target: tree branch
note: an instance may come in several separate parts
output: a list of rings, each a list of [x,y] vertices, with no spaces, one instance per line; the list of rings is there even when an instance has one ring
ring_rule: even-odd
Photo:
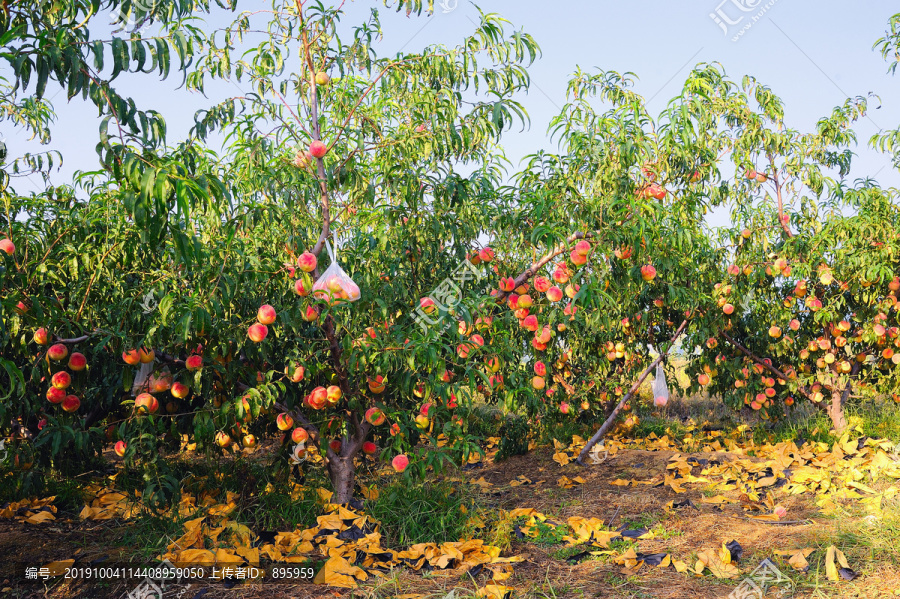
[[[596,433],[590,439],[580,453],[576,461],[579,465],[584,466],[584,461],[593,446],[603,438],[617,417],[625,403],[635,394],[640,386],[658,364],[666,357],[676,341],[684,331],[688,323],[688,319],[685,319],[676,331],[675,335],[671,338],[668,349],[660,354],[647,368],[636,382],[632,386],[626,395],[620,401],[607,419]]]
[[[784,216],[782,190],[782,184],[779,178],[773,155],[769,152],[768,157],[773,173],[773,180],[776,192],[778,213],[779,224],[788,238],[792,238],[793,235],[788,226],[784,220]]]

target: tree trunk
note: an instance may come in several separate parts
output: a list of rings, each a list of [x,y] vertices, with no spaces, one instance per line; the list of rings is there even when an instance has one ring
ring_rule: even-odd
[[[356,466],[353,462],[353,457],[334,455],[334,452],[329,451],[328,463],[327,468],[328,472],[328,476],[331,480],[331,485],[334,489],[334,497],[331,498],[331,503],[337,503],[344,504],[349,503],[353,496],[353,490],[356,485]]]
[[[843,410],[843,393],[835,389],[832,391],[831,398],[831,403],[827,410],[829,416],[837,433],[841,433],[846,428],[847,424]]]
[[[331,502],[337,504],[348,504],[353,497],[355,482],[355,465],[352,457],[335,455],[334,457],[329,456],[327,468],[332,485],[334,489],[334,495]]]

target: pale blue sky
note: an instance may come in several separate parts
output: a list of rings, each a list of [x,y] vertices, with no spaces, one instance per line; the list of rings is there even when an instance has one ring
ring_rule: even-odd
[[[496,12],[535,37],[544,54],[531,69],[532,91],[523,100],[532,120],[531,129],[520,134],[516,128],[505,136],[503,144],[513,162],[538,149],[554,150],[546,134],[547,125],[562,104],[569,75],[578,67],[633,72],[640,78],[636,90],[649,100],[651,113],[658,113],[680,89],[686,72],[698,62],[721,62],[730,78],[739,81],[746,73],[754,76],[784,99],[788,124],[805,131],[849,96],[877,93],[882,102],[872,102],[869,117],[857,125],[860,158],[853,170],[852,177],[874,176],[885,186],[900,186],[900,174],[891,167],[889,159],[868,149],[868,139],[879,130],[900,127],[900,79],[887,74],[887,65],[872,46],[885,30],[888,17],[900,10],[894,1],[872,0],[865,2],[795,0],[581,1],[555,2],[482,0],[479,5],[486,12]],[[389,56],[401,49],[409,52],[434,43],[454,45],[473,29],[477,12],[470,2],[443,0],[448,12],[437,2],[434,16],[411,17],[385,9],[380,1],[356,0],[345,4],[347,26],[363,21],[372,7],[380,7],[385,36],[378,53]],[[209,99],[175,90],[177,77],[158,84],[152,76],[130,76],[115,85],[122,93],[132,94],[142,107],[159,109],[168,121],[170,142],[181,138],[192,123],[194,111],[238,89],[227,84],[210,86]],[[51,147],[64,152],[65,166],[51,178],[56,183],[64,183],[75,169],[96,169],[97,114],[78,99],[67,105],[61,92],[55,99],[58,116]],[[13,156],[40,148],[9,129],[0,129]],[[741,22],[731,27],[727,36],[711,17],[719,8],[719,16]],[[762,10],[766,13],[735,42],[730,38]],[[23,193],[41,185],[35,177],[30,183],[19,180],[14,184]],[[241,2],[239,8],[263,7],[269,3]],[[210,21],[220,26],[228,20],[218,16]],[[724,224],[723,215],[715,215],[714,224]],[[743,13],[738,5],[754,8]]]

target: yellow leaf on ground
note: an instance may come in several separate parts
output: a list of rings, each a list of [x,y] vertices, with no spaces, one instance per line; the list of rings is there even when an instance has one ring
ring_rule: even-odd
[[[842,579],[838,569],[838,565],[842,568],[850,570],[849,564],[844,554],[833,545],[832,545],[827,549],[826,558],[826,574],[828,579],[834,581],[838,581]],[[835,564],[835,560],[837,560],[837,565]]]
[[[238,507],[234,502],[230,502],[226,504],[218,504],[211,507],[208,512],[210,516],[226,516],[233,512]]]
[[[580,484],[584,484],[585,481],[582,477],[578,476],[572,479],[571,479],[566,476],[563,476],[559,478],[557,483],[559,487],[566,489],[571,488],[576,485]]]
[[[542,514],[538,512],[533,508],[517,508],[512,510],[508,513],[508,517],[515,519],[521,517],[529,517],[533,516],[537,517],[542,520],[546,519]]]
[[[698,560],[695,569],[696,574],[702,574],[705,568],[708,568],[713,576],[722,579],[731,579],[736,578],[741,574],[734,564],[723,562],[715,550],[711,549],[706,549],[698,553]]]
[[[210,566],[215,564],[215,555],[212,551],[201,549],[186,549],[178,554],[177,560],[175,564],[179,566],[184,565],[201,565]]]
[[[806,558],[815,550],[812,548],[802,548],[804,549],[782,550],[778,550],[774,551],[775,554],[781,556],[790,556],[788,562],[796,571],[806,571],[809,565]]]
[[[778,521],[781,519],[775,514],[761,514],[759,515],[753,515],[749,516],[749,520],[750,519],[761,521]]]
[[[563,467],[572,461],[568,454],[562,452],[558,452],[553,455],[552,459]]]
[[[717,505],[729,503],[736,503],[736,501],[728,498],[722,495],[718,495],[714,497],[705,497],[701,498],[701,503]]]
[[[25,519],[25,522],[32,524],[40,524],[48,521],[55,520],[55,516],[51,512],[45,511],[40,511],[33,514]]]
[[[240,546],[235,548],[235,552],[246,560],[248,564],[253,565],[258,565],[260,556],[259,549],[255,548],[241,547]]]
[[[345,559],[338,556],[334,556],[329,559],[315,577],[313,583],[343,588],[355,588],[358,580],[365,581],[368,577],[365,571],[358,567],[351,564]]]
[[[489,482],[482,476],[477,480],[472,482],[472,484],[480,486],[483,489],[487,489],[493,486],[493,484]]]
[[[486,599],[504,599],[512,594],[515,589],[512,587],[494,584],[487,584],[486,586],[478,590],[475,597]]]
[[[44,566],[51,576],[59,576],[65,574],[68,568],[72,567],[75,561],[74,559],[68,559],[49,563]]]

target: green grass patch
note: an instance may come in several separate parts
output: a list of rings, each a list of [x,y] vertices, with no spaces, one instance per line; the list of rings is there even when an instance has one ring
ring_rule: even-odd
[[[831,443],[836,439],[830,431],[832,426],[830,419],[820,411],[807,412],[794,415],[789,414],[787,418],[774,423],[767,423],[763,426],[756,426],[752,428],[753,439],[756,444],[787,442],[802,439],[808,442],[818,442]]]
[[[472,535],[470,519],[476,508],[472,493],[464,486],[447,482],[429,482],[414,484],[397,481],[381,489],[378,500],[368,507],[367,513],[380,522],[384,546],[397,548],[424,542],[440,543],[458,541]]]
[[[495,460],[502,461],[514,455],[523,455],[527,454],[531,435],[531,428],[527,419],[523,416],[512,414],[508,414],[499,430],[500,439],[501,438]]]
[[[121,528],[122,535],[119,541],[122,545],[128,547],[131,555],[142,559],[149,563],[153,562],[158,555],[165,552],[167,546],[173,541],[181,537],[184,533],[184,522],[190,518],[179,515],[158,515],[145,510],[138,515]]]
[[[317,517],[322,511],[316,490],[307,486],[299,497],[294,498],[286,488],[277,488],[273,491],[262,493],[242,511],[241,518],[251,528],[258,531],[290,531],[298,528],[309,528],[316,525]]]
[[[0,504],[28,499],[41,498],[52,496],[56,497],[53,503],[59,511],[79,513],[85,504],[84,484],[90,480],[87,476],[77,478],[65,477],[52,473],[48,475],[38,468],[26,471],[0,471]]]
[[[847,411],[851,422],[858,422],[866,436],[878,438],[884,438],[900,443],[900,405],[888,398],[882,401],[868,401]]]
[[[900,498],[883,502],[881,515],[867,514],[861,511],[853,514],[836,516],[834,520],[835,532],[820,541],[822,551],[816,553],[816,557],[822,561],[821,568],[824,573],[824,558],[825,550],[831,543],[846,554],[852,568],[860,571],[864,564],[882,563],[886,561],[895,566],[900,566],[900,553],[896,552],[900,544]]]
[[[563,542],[563,538],[568,534],[568,527],[563,525],[555,526],[546,522],[538,522],[534,525],[538,533],[538,537],[529,537],[527,540],[538,545],[544,546],[557,545]]]
[[[541,419],[541,427],[538,433],[538,443],[542,445],[552,444],[554,440],[567,445],[571,444],[573,437],[576,435],[586,439],[591,437],[593,430],[589,422],[583,422],[569,418],[562,420],[553,418],[548,415]]]

